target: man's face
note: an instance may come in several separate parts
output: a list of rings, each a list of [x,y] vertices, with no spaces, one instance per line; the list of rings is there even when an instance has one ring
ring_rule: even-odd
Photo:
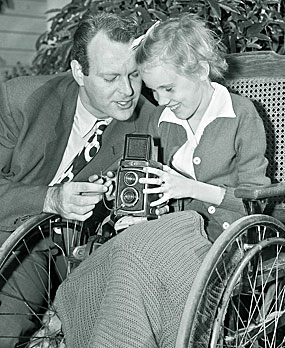
[[[141,79],[137,70],[133,51],[131,47],[131,43],[120,43],[112,41],[102,32],[99,32],[91,41],[88,46],[89,66],[89,76],[83,75],[80,80],[76,79],[80,86],[80,94],[81,100],[86,109],[100,119],[111,117],[121,121],[127,120],[131,117],[139,99],[141,88]]]

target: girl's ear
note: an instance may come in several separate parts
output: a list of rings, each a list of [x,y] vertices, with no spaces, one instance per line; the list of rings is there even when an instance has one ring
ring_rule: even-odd
[[[70,64],[71,66],[72,73],[74,78],[80,87],[84,85],[84,81],[83,77],[84,75],[82,71],[82,68],[80,64],[77,60],[72,60]]]
[[[205,61],[200,61],[199,63],[199,67],[198,74],[199,78],[203,81],[209,79],[209,75],[210,71],[209,63]]]

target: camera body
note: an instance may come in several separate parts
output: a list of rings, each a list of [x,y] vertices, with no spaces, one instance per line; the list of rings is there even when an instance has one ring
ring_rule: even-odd
[[[139,183],[139,178],[154,177],[154,175],[143,172],[143,167],[152,167],[162,169],[162,165],[156,161],[152,159],[153,155],[153,148],[152,137],[147,134],[127,134],[125,138],[124,153],[123,158],[120,162],[119,168],[117,174],[117,181],[115,199],[115,215],[128,215],[155,218],[157,217],[155,213],[156,207],[150,207],[150,203],[158,199],[158,194],[147,194],[143,193],[143,189],[149,187],[153,187],[153,185],[143,184]]]

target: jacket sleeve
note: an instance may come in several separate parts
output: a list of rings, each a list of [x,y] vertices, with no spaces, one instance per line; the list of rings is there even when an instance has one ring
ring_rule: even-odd
[[[13,153],[20,135],[20,131],[23,126],[23,120],[19,117],[15,119],[11,111],[9,96],[7,92],[7,88],[4,82],[0,87],[0,230],[8,231],[12,231],[19,225],[29,216],[37,214],[42,211],[43,204],[47,189],[45,186],[36,186],[27,184],[15,179],[15,172],[13,169]]]
[[[231,188],[226,188],[226,193],[220,207],[229,209],[236,212],[237,207],[235,203],[238,199],[234,199],[234,189],[244,187],[269,185],[271,181],[266,175],[267,165],[268,167],[268,161],[265,156],[266,148],[266,137],[263,122],[254,106],[252,102],[248,102],[246,106],[248,112],[241,119],[237,133],[235,143],[237,156],[236,160],[237,164],[237,176],[238,174],[237,182],[238,180],[237,187]]]

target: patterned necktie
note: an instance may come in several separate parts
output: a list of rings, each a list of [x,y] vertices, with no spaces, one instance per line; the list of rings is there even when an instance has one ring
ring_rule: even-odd
[[[109,122],[105,120],[101,120],[96,122],[93,132],[91,136],[88,140],[81,152],[75,157],[70,165],[59,178],[58,183],[62,183],[71,181],[84,167],[98,152],[100,148],[102,139],[102,135]]]

